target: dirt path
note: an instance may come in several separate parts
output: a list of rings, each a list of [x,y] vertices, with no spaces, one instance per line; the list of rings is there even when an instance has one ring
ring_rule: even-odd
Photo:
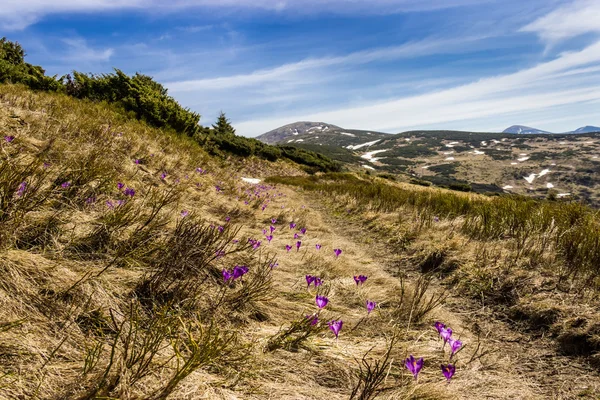
[[[583,399],[600,399],[600,374],[582,359],[559,355],[552,339],[542,337],[536,338],[526,333],[521,333],[508,323],[505,317],[471,299],[465,299],[449,288],[446,302],[429,316],[431,321],[440,320],[450,325],[466,344],[465,353],[457,364],[458,373],[452,383],[457,398],[468,399]],[[406,261],[406,253],[393,253],[379,233],[365,229],[365,222],[332,213],[331,209],[316,199],[307,196],[306,201],[320,216],[333,233],[352,241],[356,252],[363,253],[378,264],[383,270],[392,275],[406,274],[410,283],[421,273]],[[462,366],[466,371],[460,371],[461,363],[467,361],[480,344],[477,354],[488,353],[475,362]],[[434,293],[446,290],[442,282],[436,280],[429,289]],[[434,329],[425,325],[424,329]]]

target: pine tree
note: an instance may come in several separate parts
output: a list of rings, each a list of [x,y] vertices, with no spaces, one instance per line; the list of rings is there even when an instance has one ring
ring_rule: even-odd
[[[221,112],[218,118],[216,123],[212,125],[213,131],[216,135],[220,136],[227,135],[235,135],[235,130],[226,117],[224,112]]]

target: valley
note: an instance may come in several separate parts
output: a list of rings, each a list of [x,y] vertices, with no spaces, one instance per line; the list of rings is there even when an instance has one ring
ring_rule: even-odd
[[[481,193],[500,193],[525,195],[537,198],[566,198],[595,205],[600,205],[599,177],[600,167],[600,133],[544,134],[526,134],[444,131],[414,131],[392,134],[332,128],[324,132],[313,128],[312,132],[307,131],[278,139],[280,144],[291,145],[319,152],[345,164],[354,170],[372,173],[391,174],[400,181],[407,182],[413,180],[444,187],[457,186],[468,186],[474,191]],[[268,133],[259,137],[260,140],[270,141]],[[325,126],[315,122],[316,127]]]

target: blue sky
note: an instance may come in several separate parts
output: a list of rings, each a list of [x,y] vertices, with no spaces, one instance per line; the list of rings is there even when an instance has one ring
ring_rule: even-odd
[[[109,72],[114,66],[128,73],[140,72],[154,77],[169,89],[169,93],[185,106],[202,114],[202,124],[211,124],[222,109],[228,115],[239,133],[250,137],[298,120],[323,121],[349,128],[397,132],[416,129],[453,129],[479,131],[500,131],[516,123],[556,132],[571,130],[584,125],[600,125],[600,0],[184,0],[2,0],[0,11],[0,35],[19,42],[27,49],[29,62],[43,66],[48,73],[62,75],[74,70],[96,73]]]

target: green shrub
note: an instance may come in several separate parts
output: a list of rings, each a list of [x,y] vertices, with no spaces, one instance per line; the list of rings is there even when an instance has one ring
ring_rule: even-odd
[[[77,98],[114,103],[135,114],[136,118],[145,121],[151,125],[161,128],[170,128],[193,137],[202,128],[199,124],[200,115],[183,107],[174,99],[167,94],[167,89],[148,76],[137,73],[131,77],[116,68],[114,73],[96,75],[73,72],[73,76],[67,75],[64,79],[66,93]]]
[[[103,74],[87,74],[75,71],[73,73],[60,78],[46,76],[44,69],[24,62],[25,52],[19,44],[3,38],[0,41],[0,83],[21,83],[35,90],[64,92],[72,97],[111,104],[129,116],[143,121],[155,127],[175,130],[178,133],[192,137],[212,155],[223,156],[227,153],[243,157],[254,156],[271,161],[286,158],[304,166],[307,172],[328,171],[340,171],[341,165],[328,157],[309,150],[290,146],[278,147],[265,144],[255,139],[235,135],[235,130],[222,111],[212,128],[201,126],[199,114],[181,106],[175,99],[168,95],[166,88],[148,76],[137,73],[131,77],[116,68],[113,73]]]
[[[0,39],[0,83],[22,83],[35,90],[58,91],[62,89],[62,84],[54,77],[49,77],[45,75],[45,71],[41,67],[32,65],[24,61],[25,52],[18,42],[10,42],[4,37]]]
[[[428,181],[421,180],[413,178],[411,178],[409,182],[409,183],[422,186],[428,187],[432,185],[432,183]]]
[[[453,183],[449,185],[449,189],[454,190],[465,192],[469,192],[473,189],[472,188],[469,184],[457,183]]]

